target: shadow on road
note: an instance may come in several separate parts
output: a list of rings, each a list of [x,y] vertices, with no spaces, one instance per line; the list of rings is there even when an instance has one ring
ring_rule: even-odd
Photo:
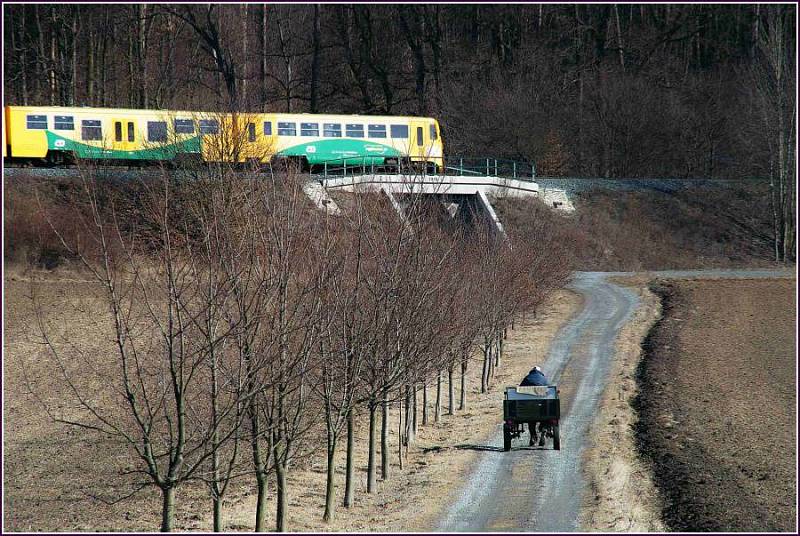
[[[424,448],[421,450],[425,453],[437,452],[450,449],[467,450],[490,452],[504,452],[503,448],[498,446],[488,445],[460,444],[461,445],[445,446],[447,447],[439,446]],[[525,450],[530,451],[553,450],[551,446],[540,446],[528,446],[512,447],[511,451],[520,451]]]
[[[455,445],[453,448],[460,450],[490,451],[495,452],[503,452],[503,448],[501,447],[489,445],[480,445],[464,444],[459,445]]]

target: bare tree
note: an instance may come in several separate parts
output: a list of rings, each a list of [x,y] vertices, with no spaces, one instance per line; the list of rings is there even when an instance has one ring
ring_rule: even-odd
[[[139,462],[140,470],[162,493],[162,531],[170,531],[174,526],[176,493],[179,485],[200,474],[215,450],[208,447],[212,436],[217,447],[229,439],[236,427],[223,431],[221,423],[237,410],[237,402],[217,408],[217,419],[206,420],[207,383],[204,376],[209,346],[217,346],[217,339],[198,336],[198,318],[207,318],[209,303],[217,300],[216,289],[192,276],[196,261],[188,222],[181,208],[184,191],[164,173],[159,181],[142,185],[141,207],[147,223],[145,227],[131,226],[118,203],[106,198],[91,171],[85,171],[79,195],[88,240],[70,243],[65,238],[62,245],[80,260],[103,288],[115,350],[114,367],[95,364],[94,371],[104,396],[88,386],[85,378],[77,377],[64,358],[64,348],[50,337],[52,327],[40,322],[40,330],[49,348],[52,361],[68,388],[68,394],[85,410],[80,417],[64,417],[47,408],[56,421],[107,434],[124,442]]]

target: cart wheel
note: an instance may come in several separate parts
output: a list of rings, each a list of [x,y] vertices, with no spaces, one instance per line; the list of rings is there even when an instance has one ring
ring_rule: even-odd
[[[553,446],[554,450],[560,450],[560,443],[559,424],[554,424],[553,426],[552,424],[553,442]]]
[[[509,430],[504,430],[504,451],[507,451],[506,452],[511,450],[511,444],[512,440],[511,433]]]

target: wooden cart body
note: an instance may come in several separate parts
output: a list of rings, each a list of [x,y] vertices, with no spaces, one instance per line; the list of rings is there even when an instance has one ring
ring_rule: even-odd
[[[503,410],[504,426],[504,451],[510,450],[512,439],[520,436],[524,430],[524,423],[545,423],[550,426],[553,436],[553,445],[555,450],[560,450],[559,420],[560,416],[560,405],[559,392],[556,384],[546,386],[518,386],[506,387],[504,394]]]

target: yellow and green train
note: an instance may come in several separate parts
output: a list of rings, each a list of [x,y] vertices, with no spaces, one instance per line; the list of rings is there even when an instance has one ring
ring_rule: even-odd
[[[6,161],[23,161],[54,165],[71,162],[77,159],[116,162],[159,162],[189,159],[207,162],[273,162],[277,159],[292,159],[305,167],[328,165],[377,166],[404,162],[438,168],[443,167],[443,145],[439,124],[435,119],[423,117],[268,113],[220,113],[74,107],[44,107],[6,106],[4,110],[3,157]]]

